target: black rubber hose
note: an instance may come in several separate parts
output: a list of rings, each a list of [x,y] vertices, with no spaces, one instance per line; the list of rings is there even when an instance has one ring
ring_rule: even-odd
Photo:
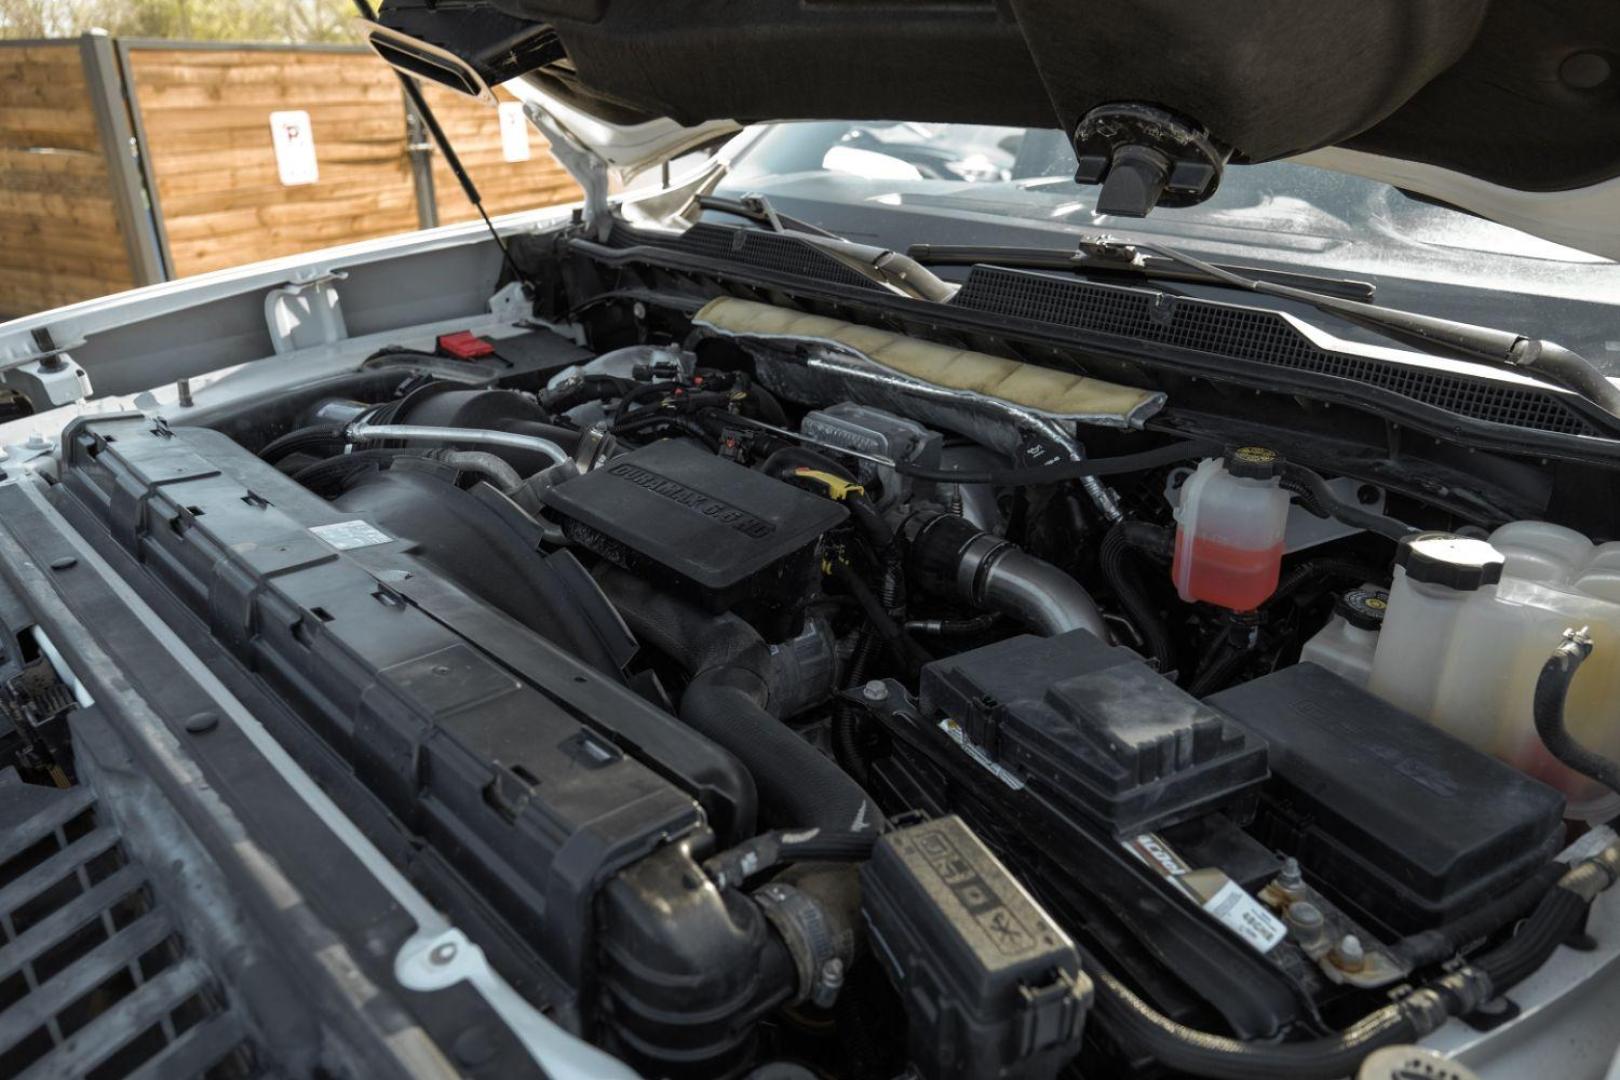
[[[704,861],[703,868],[719,888],[737,887],[750,878],[781,865],[794,862],[861,862],[871,855],[879,833],[874,828],[857,832],[819,829],[797,829],[766,832]]]
[[[1359,505],[1341,500],[1331,489],[1324,478],[1306,467],[1289,463],[1284,468],[1282,484],[1285,488],[1305,497],[1305,505],[1312,510],[1350,526],[1372,532],[1390,539],[1397,540],[1418,531],[1415,527],[1390,517],[1367,510]]]
[[[1192,458],[1219,455],[1223,448],[1218,444],[1200,440],[1190,440],[1138,453],[1065,462],[1054,465],[972,471],[928,468],[901,462],[893,466],[898,473],[927,481],[960,484],[990,484],[998,486],[1035,486],[1081,479],[1144,471]]]
[[[558,387],[541,391],[537,399],[541,407],[552,414],[560,414],[591,401],[605,401],[621,396],[638,385],[632,380],[604,375],[585,375],[568,380]]]
[[[801,447],[786,447],[771,454],[760,466],[762,472],[778,478],[789,477],[795,469],[804,468],[827,473],[849,484],[857,484],[857,479],[854,474],[829,457]],[[863,492],[850,492],[842,501],[875,550],[882,552],[892,545],[894,538],[893,530],[883,518],[868,495]]]
[[[833,703],[831,739],[835,757],[841,766],[863,783],[867,781],[867,767],[866,756],[861,745],[861,734],[865,717],[861,706],[840,695]],[[847,689],[864,685],[870,667],[875,641],[872,630],[863,628],[851,657],[850,667],[844,684]]]
[[[1354,579],[1359,582],[1375,581],[1387,578],[1387,571],[1382,572],[1371,566],[1350,560],[1322,558],[1309,560],[1295,566],[1282,578],[1268,603],[1284,598],[1317,579],[1334,578]]]
[[[1253,647],[1228,647],[1197,672],[1187,688],[1187,692],[1194,697],[1201,697],[1224,688],[1244,665],[1254,657],[1257,650]]]
[[[323,457],[332,452],[341,450],[346,444],[345,433],[346,425],[318,425],[295,430],[271,441],[259,453],[261,459],[272,464],[292,454],[300,452],[319,452]]]
[[[1385,1006],[1343,1032],[1330,1037],[1283,1044],[1249,1043],[1188,1028],[1160,1014],[1107,972],[1092,966],[1098,1014],[1104,1025],[1173,1070],[1217,1080],[1336,1080],[1353,1075],[1367,1055],[1382,1047],[1412,1041],[1420,1036],[1417,1023],[1399,1004]]]
[[[1514,938],[1465,966],[1372,1013],[1348,1029],[1328,1038],[1277,1044],[1248,1043],[1192,1029],[1164,1017],[1107,972],[1094,964],[1088,967],[1097,991],[1097,1012],[1103,1024],[1130,1046],[1139,1046],[1170,1069],[1216,1080],[1335,1080],[1353,1075],[1367,1055],[1383,1046],[1413,1041],[1438,1027],[1448,1015],[1462,1015],[1507,990],[1541,967],[1581,926],[1593,896],[1614,884],[1620,860],[1611,849],[1568,870],[1541,900]]]
[[[778,828],[814,827],[835,832],[876,831],[884,818],[870,797],[851,776],[767,710],[768,688],[762,678],[738,664],[704,671],[693,679],[682,696],[679,713],[681,720],[737,757],[755,780],[762,820]]]
[[[351,476],[368,469],[379,468],[403,457],[427,457],[432,452],[423,449],[389,448],[359,450],[326,458],[307,465],[292,474],[292,479],[319,493],[338,487]]]
[[[854,598],[873,629],[889,648],[909,676],[914,676],[917,670],[932,659],[905,631],[861,578],[845,563],[836,559],[831,562],[832,574],[848,594]]]
[[[1543,897],[1517,934],[1496,949],[1474,960],[1472,966],[1486,975],[1497,993],[1505,992],[1539,969],[1557,949],[1579,930],[1588,908],[1587,901],[1567,888],[1555,887]]]
[[[999,611],[971,617],[958,619],[929,619],[908,621],[904,628],[909,632],[931,636],[946,637],[961,637],[987,632],[1003,620],[1004,616]]]
[[[1482,905],[1439,927],[1405,937],[1391,946],[1394,952],[1415,967],[1446,960],[1468,945],[1500,930],[1536,907],[1569,869],[1564,863],[1553,862],[1542,867],[1533,875],[1503,894],[1486,901]]]
[[[1114,525],[1105,536],[1100,552],[1100,569],[1120,605],[1141,635],[1151,658],[1161,674],[1168,674],[1176,669],[1175,649],[1167,627],[1142,585],[1136,570],[1130,563],[1133,548],[1161,554],[1168,545],[1168,531],[1145,523],[1126,521]]]
[[[1536,683],[1533,699],[1534,723],[1539,736],[1550,753],[1569,768],[1602,784],[1620,794],[1620,763],[1585,747],[1569,733],[1566,726],[1565,705],[1569,688],[1578,670],[1592,651],[1592,641],[1584,631],[1567,633],[1564,640],[1545,663]]]
[[[645,400],[654,399],[683,387],[679,381],[662,381],[657,382],[641,384],[623,395],[617,403],[612,413],[612,421],[616,425],[627,417],[634,406]]]

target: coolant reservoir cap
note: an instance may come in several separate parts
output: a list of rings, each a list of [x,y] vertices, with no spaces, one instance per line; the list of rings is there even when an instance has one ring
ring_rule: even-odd
[[[1270,479],[1280,475],[1284,464],[1282,458],[1274,451],[1268,448],[1256,446],[1246,446],[1231,450],[1225,456],[1224,464],[1227,471],[1233,476],[1246,479]]]
[[[1407,576],[1411,581],[1438,584],[1457,590],[1470,591],[1500,582],[1505,564],[1505,556],[1488,542],[1443,532],[1424,532],[1400,540],[1395,559],[1396,565],[1405,569]]]
[[[1343,617],[1350,625],[1363,630],[1379,630],[1384,620],[1388,604],[1388,594],[1385,590],[1367,587],[1348,591],[1335,599],[1334,611]]]

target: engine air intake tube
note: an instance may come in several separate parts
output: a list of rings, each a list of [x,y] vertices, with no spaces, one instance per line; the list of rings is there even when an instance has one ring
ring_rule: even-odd
[[[906,528],[911,537],[911,567],[921,580],[938,591],[953,593],[976,607],[1004,614],[1048,637],[1076,629],[1085,629],[1106,643],[1113,638],[1092,596],[1071,576],[1055,566],[1020,549],[1011,542],[982,531],[957,515],[942,514],[927,518],[913,518]]]
[[[753,628],[734,616],[709,614],[629,574],[616,572],[603,574],[598,582],[638,639],[667,655],[693,676],[680,700],[679,719],[734,755],[752,777],[765,824],[779,828],[819,828],[830,834],[878,830],[884,819],[871,798],[852,776],[786,725],[772,710],[779,701],[797,696],[790,687],[774,686],[770,653]]]

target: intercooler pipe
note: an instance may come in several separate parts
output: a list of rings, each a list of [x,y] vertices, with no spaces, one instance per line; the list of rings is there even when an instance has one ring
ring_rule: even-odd
[[[1112,643],[1112,635],[1094,599],[1073,577],[1057,567],[1018,548],[1014,543],[982,531],[957,515],[943,514],[909,521],[911,568],[921,582],[937,591],[952,593],[977,608],[1001,613],[1048,637],[1083,628],[1104,642]]]

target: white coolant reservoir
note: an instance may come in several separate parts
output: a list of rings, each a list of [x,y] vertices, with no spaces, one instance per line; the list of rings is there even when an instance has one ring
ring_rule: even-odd
[[[1365,686],[1370,678],[1376,648],[1388,603],[1388,592],[1374,586],[1364,586],[1343,594],[1335,599],[1333,615],[1325,627],[1304,644],[1300,661],[1316,663],[1358,686]]]
[[[1374,692],[1565,792],[1572,816],[1594,820],[1620,810],[1620,799],[1554,760],[1533,729],[1533,692],[1542,667],[1568,627],[1590,627],[1595,652],[1573,681],[1565,707],[1568,731],[1593,750],[1620,757],[1620,544],[1595,547],[1581,534],[1543,522],[1518,522],[1497,529],[1488,542],[1426,533],[1402,541],[1384,627],[1379,635],[1369,687]]]
[[[1204,459],[1182,487],[1176,513],[1177,531],[1172,574],[1180,596],[1187,601],[1202,601],[1237,611],[1252,611],[1273,594],[1279,578],[1290,495],[1280,487],[1281,460],[1270,449],[1247,447],[1232,452],[1226,459]]]

